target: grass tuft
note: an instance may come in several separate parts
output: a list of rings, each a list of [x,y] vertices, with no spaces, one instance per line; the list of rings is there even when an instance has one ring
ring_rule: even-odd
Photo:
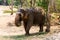
[[[2,13],[11,13],[12,11],[8,10],[6,10]],[[12,13],[16,13],[16,11],[13,11],[14,12]]]

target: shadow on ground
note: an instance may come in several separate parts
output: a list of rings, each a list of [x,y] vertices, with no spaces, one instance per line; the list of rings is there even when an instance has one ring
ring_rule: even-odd
[[[45,32],[37,32],[39,33],[35,33],[28,35],[30,36],[23,35],[11,36],[9,37],[10,39],[19,40],[24,40],[28,38],[28,39],[32,38],[37,37],[40,35],[48,34]],[[5,38],[9,38],[7,37],[9,36],[5,36]]]

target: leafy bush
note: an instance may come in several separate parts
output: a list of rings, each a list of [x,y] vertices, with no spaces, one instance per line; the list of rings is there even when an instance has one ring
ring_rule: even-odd
[[[7,0],[8,6],[11,2],[11,0]]]
[[[49,1],[45,0],[40,0],[37,2],[37,6],[41,6],[45,9],[47,10],[48,9],[48,5]]]
[[[20,0],[15,0],[14,3],[14,5],[18,6],[19,4],[20,6]]]

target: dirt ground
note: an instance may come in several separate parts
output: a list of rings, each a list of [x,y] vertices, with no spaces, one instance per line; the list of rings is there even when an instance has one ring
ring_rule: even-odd
[[[17,36],[17,35],[24,35],[25,33],[23,25],[19,27],[17,27],[14,25],[14,18],[15,18],[15,14],[14,15],[2,15],[2,16],[0,16],[0,36]],[[43,35],[45,37],[49,36],[49,35],[53,35],[53,34],[58,33],[60,32],[60,25],[56,25],[56,26],[51,26],[51,28],[50,28],[51,31],[50,33]],[[30,32],[32,34],[32,33],[37,33],[39,31],[39,27],[36,26],[36,27],[32,26],[31,30],[30,30]],[[37,39],[36,40],[40,38],[36,37]],[[43,28],[46,29],[46,27]],[[34,39],[34,38],[31,38],[31,39]],[[45,31],[45,30],[44,30]],[[41,38],[40,39],[41,39]]]
[[[0,40],[21,40],[19,39],[20,37],[17,36],[18,35],[24,35],[25,33],[23,25],[19,27],[16,27],[14,24],[14,22],[15,14],[12,15],[8,14],[3,14],[1,15],[0,13],[0,36],[9,36],[7,37],[11,36],[15,36],[15,37],[12,38],[14,39],[10,38],[4,38],[0,37]],[[30,37],[32,36],[25,38],[24,37],[26,36],[22,37],[23,38],[26,40],[41,40],[46,37],[47,37],[56,33],[59,33],[60,31],[60,25],[54,25],[56,26],[51,26],[50,30],[51,30],[49,33],[42,35],[35,36],[37,35]],[[36,27],[33,26],[30,31],[31,35],[33,33],[37,33],[39,31],[39,27],[36,26]],[[46,27],[43,28],[46,29]],[[16,36],[18,37],[16,39]],[[2,11],[1,13],[3,13]],[[1,8],[1,5],[0,7]],[[1,12],[1,9],[0,10]],[[45,30],[44,29],[44,31],[45,31]],[[42,32],[42,34],[43,34],[43,33]],[[22,39],[22,40],[23,40],[24,39]]]

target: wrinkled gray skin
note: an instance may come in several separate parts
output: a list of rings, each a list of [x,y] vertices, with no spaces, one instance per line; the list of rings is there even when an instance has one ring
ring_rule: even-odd
[[[23,10],[25,9],[20,9],[18,13],[16,15],[15,20],[15,24],[16,26],[20,26],[21,24],[21,21],[23,21],[26,34],[27,35],[29,35],[29,31],[32,26],[34,25],[38,25],[40,29],[39,32],[43,32],[43,26],[45,22],[45,15],[43,15],[41,10],[37,10],[34,8],[29,8],[31,9],[27,9]],[[50,31],[50,27],[47,27],[46,30],[46,32],[49,32]],[[20,22],[20,25],[19,24]]]

